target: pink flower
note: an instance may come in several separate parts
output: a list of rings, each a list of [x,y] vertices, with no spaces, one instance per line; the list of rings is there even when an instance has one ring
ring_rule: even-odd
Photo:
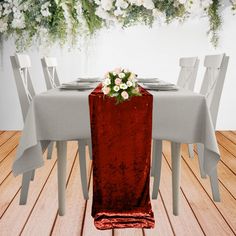
[[[103,89],[102,89],[104,94],[106,95],[109,94],[110,90],[110,87],[103,87]]]
[[[122,81],[120,78],[116,78],[115,80],[115,84],[118,85],[120,85]]]
[[[117,74],[121,73],[122,69],[121,68],[117,68],[113,71]]]
[[[121,94],[121,95],[125,100],[129,98],[129,96],[127,92],[125,91],[124,90]]]

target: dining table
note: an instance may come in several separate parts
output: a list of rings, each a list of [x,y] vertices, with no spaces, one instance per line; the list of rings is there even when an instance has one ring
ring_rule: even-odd
[[[13,173],[16,176],[41,167],[44,165],[42,146],[46,145],[51,141],[66,141],[83,139],[87,139],[91,137],[89,96],[99,84],[95,82],[93,88],[82,90],[69,90],[57,88],[41,93],[35,96],[30,106],[25,122],[13,167]],[[209,176],[216,167],[220,159],[220,155],[209,109],[207,105],[206,98],[202,95],[179,87],[176,91],[156,91],[151,89],[147,91],[153,96],[152,115],[152,138],[159,140],[166,140],[178,143],[199,143],[203,144],[205,149],[204,162],[206,172]]]

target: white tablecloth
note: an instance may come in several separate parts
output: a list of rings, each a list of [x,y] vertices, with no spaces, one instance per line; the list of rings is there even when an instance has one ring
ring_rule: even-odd
[[[13,174],[17,175],[43,166],[42,150],[41,146],[48,143],[44,141],[51,140],[59,141],[62,140],[76,140],[90,137],[90,124],[88,96],[92,90],[82,91],[70,91],[55,89],[35,96],[33,100],[27,116],[17,152],[16,159],[13,165]],[[201,143],[205,145],[205,157],[204,161],[206,172],[208,175],[214,167],[215,169],[220,157],[214,130],[205,97],[199,94],[194,93],[190,91],[180,89],[179,91],[165,92],[150,91],[153,95],[153,138],[157,139],[174,141],[180,143]]]

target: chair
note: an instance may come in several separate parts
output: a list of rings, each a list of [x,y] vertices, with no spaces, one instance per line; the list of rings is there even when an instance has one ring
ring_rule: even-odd
[[[196,57],[192,57],[188,58],[180,58],[179,64],[180,64],[181,69],[177,83],[178,86],[189,90],[194,91],[194,88],[196,80],[199,64],[199,59]],[[192,158],[194,157],[193,144],[188,144],[188,149],[190,157]]]
[[[179,64],[181,68],[178,79],[177,84],[179,87],[191,90],[192,91],[194,90],[199,64],[199,59],[196,57],[190,57],[188,58],[181,58],[180,57]]]
[[[49,90],[57,87],[61,85],[60,84],[56,68],[57,66],[57,62],[56,58],[52,57],[45,57],[41,59],[45,81],[47,90]],[[54,143],[55,142],[51,142],[48,148],[48,156],[50,157],[52,154]]]
[[[216,124],[218,113],[221,96],[225,79],[227,69],[229,60],[229,57],[224,54],[220,54],[222,55],[214,55],[206,56],[205,58],[204,65],[206,69],[205,75],[203,80],[200,92],[202,94],[206,97],[208,106],[210,110],[211,115],[214,128],[216,128]],[[204,146],[201,144],[197,144],[197,148],[199,164],[201,176],[202,178],[206,178],[206,174],[203,167],[204,151]]]
[[[45,57],[41,59],[42,66],[44,74],[47,90],[55,88],[59,86],[60,86],[60,82],[58,77],[57,68],[57,59],[54,57]]]
[[[223,86],[228,65],[229,57],[224,54],[219,55],[213,55],[205,57],[204,65],[206,68],[204,79],[202,84],[201,93],[205,95],[207,100],[207,103],[209,107],[214,127],[215,128],[218,111],[220,99],[222,92]],[[181,144],[172,142],[171,144],[172,172],[172,183],[173,205],[173,211],[174,215],[178,215],[179,211],[179,195],[180,181],[179,183],[180,175],[180,162],[181,158],[180,153],[180,148]],[[213,198],[214,201],[219,202],[220,200],[220,196],[218,182],[217,169],[215,169],[210,176],[210,180]],[[161,157],[161,152],[162,151],[158,150],[157,162],[159,169],[155,176],[153,188],[153,192],[152,197],[157,199],[157,192],[159,188],[160,181]],[[204,155],[204,145],[198,143],[198,150],[199,162],[201,174],[206,176],[203,165]],[[155,153],[159,145],[161,149],[160,142],[154,146]]]
[[[188,89],[192,91],[194,90],[195,83],[199,65],[199,59],[196,57],[189,57],[185,58],[180,58],[179,63],[179,65],[181,68],[178,78],[177,83],[178,86],[182,88]],[[162,141],[160,140],[153,140],[153,150],[152,161],[151,174],[153,177],[155,173],[158,174],[160,173],[161,163],[160,164],[162,152]],[[189,144],[190,146],[189,150],[192,151],[190,156],[194,156],[193,145],[194,144]],[[156,164],[158,164],[159,165],[155,165],[156,161],[160,162]],[[158,166],[158,170],[154,168],[156,166]],[[158,181],[160,180],[160,176],[158,176]]]
[[[25,120],[30,104],[32,100],[35,95],[35,91],[33,87],[29,71],[29,69],[31,66],[31,61],[29,55],[17,54],[15,56],[11,56],[10,58],[14,74],[16,85],[22,111],[23,119]],[[58,187],[59,209],[59,213],[63,214],[65,212],[62,210],[64,208],[65,188],[64,190],[65,182],[65,177],[66,167],[64,158],[66,153],[66,147],[63,142],[57,142],[58,156]],[[20,197],[20,205],[26,204],[27,199],[30,180],[33,180],[35,170],[24,173],[22,180],[22,185]],[[84,198],[88,200],[87,179],[86,170],[85,153],[82,148],[80,159],[81,176],[83,190]],[[43,148],[43,152],[44,152],[46,148]],[[80,145],[84,144],[82,141]]]
[[[57,71],[57,59],[54,57],[45,57],[41,59],[42,66],[44,74],[47,90],[54,89],[60,86],[60,82]],[[88,145],[89,149],[89,154],[91,161],[92,159],[92,149],[91,140],[89,139],[79,139],[78,142],[78,146],[79,158],[80,166],[81,180],[84,198],[88,199],[87,179],[86,166],[86,152],[85,154],[86,145]],[[62,141],[56,147],[61,149],[62,154],[57,156],[61,167],[60,168],[61,173],[64,173],[63,175],[58,176],[58,180],[60,177],[61,181],[61,182],[65,182],[65,176],[65,171],[64,166],[66,166],[66,160],[62,159],[64,158],[63,152],[65,152],[65,148]],[[62,209],[64,205],[65,199],[64,201],[65,194],[63,189],[62,188],[60,195],[62,195],[61,205],[62,203]],[[62,210],[60,214],[64,214],[64,210]],[[59,191],[60,191],[61,186],[58,187]],[[53,148],[53,146],[51,146],[51,151]]]
[[[32,82],[31,77],[29,71],[30,66],[31,68],[31,61],[29,56],[27,55],[20,54],[16,54],[16,56],[11,56],[10,58],[14,74],[15,81],[19,98],[23,118],[24,122],[31,102],[33,98],[35,95],[35,91]],[[35,171],[31,171],[28,175],[29,180],[33,180],[34,179]],[[20,202],[23,202],[24,196],[24,192],[26,191],[22,191],[21,194],[21,198]],[[24,186],[25,178],[26,176],[23,175],[22,186]]]
[[[48,90],[50,89],[57,88],[59,85],[60,87],[60,82],[57,71],[57,59],[54,57],[43,57],[41,60],[43,70],[46,84],[46,86]],[[82,149],[85,149],[85,147],[87,144],[89,149],[89,154],[91,161],[92,159],[92,149],[91,140],[87,138],[86,142],[85,142],[81,140],[79,146],[81,147],[79,151]],[[85,146],[81,145],[84,144],[85,144]]]

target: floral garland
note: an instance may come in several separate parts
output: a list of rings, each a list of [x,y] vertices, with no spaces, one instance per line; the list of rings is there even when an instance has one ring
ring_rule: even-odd
[[[222,25],[222,21],[219,10],[221,4],[219,0],[0,0],[0,38],[5,38],[13,36],[15,38],[18,51],[22,51],[35,44],[52,44],[57,41],[62,45],[69,41],[72,46],[77,43],[78,36],[87,35],[88,33],[92,34],[104,26],[107,27],[118,23],[123,27],[125,27],[139,23],[151,26],[156,19],[162,23],[170,23],[175,20],[182,22],[190,17],[205,15],[209,17],[209,29],[208,33],[214,46],[217,46],[219,37],[219,31]],[[232,5],[232,11],[236,14],[236,0],[229,0]]]

